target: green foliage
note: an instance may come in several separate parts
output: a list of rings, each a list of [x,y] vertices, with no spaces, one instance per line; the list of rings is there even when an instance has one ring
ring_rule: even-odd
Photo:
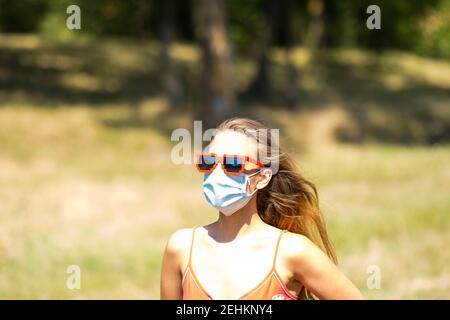
[[[40,22],[44,17],[49,5],[53,1],[19,0],[21,1],[13,0],[0,0],[0,31],[7,32],[13,32],[17,33],[22,32],[32,32],[37,30]]]
[[[152,23],[158,18],[151,16],[158,11],[151,7],[156,2],[152,1],[135,0],[131,1],[109,0],[104,0],[97,2],[83,0],[79,0],[75,3],[80,6],[82,19],[82,33],[100,36],[125,36],[136,37],[141,36],[144,30],[156,31]],[[47,34],[52,33],[67,35],[67,30],[65,22],[67,18],[66,9],[74,1],[66,0],[54,0],[48,7],[47,13],[44,20],[40,26],[42,31]]]
[[[441,57],[450,60],[450,25],[445,25],[440,28],[431,34],[430,33],[430,37],[425,38],[424,42],[419,46],[420,52],[426,55],[429,55],[437,57]]]
[[[262,8],[261,1],[256,0],[246,1],[245,2],[233,0],[226,2],[227,17],[229,22],[228,26],[229,38],[233,45],[233,49],[239,52],[246,52],[253,49],[257,49],[258,41],[261,37],[261,30],[263,30],[264,18],[261,8]]]
[[[448,59],[450,59],[450,1],[441,1],[439,5],[428,12],[421,25],[422,29],[423,29],[421,41],[417,45],[418,50],[421,54]]]
[[[40,22],[39,29],[47,38],[56,39],[62,41],[69,41],[80,35],[79,33],[73,31],[66,28],[66,21],[67,17],[66,10],[68,6],[72,4],[73,1],[69,0],[54,0],[49,3],[47,12],[44,18]],[[83,18],[83,11],[82,16]]]
[[[392,48],[404,48],[411,49],[413,43],[417,40],[418,32],[417,20],[420,14],[424,12],[425,6],[424,1],[406,1],[402,0],[396,1],[380,0],[375,2],[367,1],[361,7],[361,14],[365,21],[368,16],[365,9],[369,4],[377,4],[381,9],[381,30],[370,30],[365,27],[361,28],[360,39],[361,43],[365,46],[379,49]]]
[[[327,4],[328,8],[326,18],[327,27],[326,40],[327,43],[332,46],[351,46],[356,45],[358,40],[357,38],[360,33],[359,31],[364,25],[358,21],[365,21],[358,18],[358,12],[364,8],[353,5],[349,5],[349,1],[342,0],[344,1],[334,1]]]

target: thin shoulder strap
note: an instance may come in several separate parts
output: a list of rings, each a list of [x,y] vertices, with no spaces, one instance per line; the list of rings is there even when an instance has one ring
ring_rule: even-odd
[[[280,234],[278,238],[275,250],[273,262],[273,270],[275,270],[276,264],[276,260],[279,246],[282,236],[286,231],[287,233],[287,230],[282,230],[281,229]]]
[[[188,265],[190,268],[191,264],[191,258],[193,249],[195,234],[195,232],[197,228],[196,226],[194,227],[193,228],[192,233],[192,237],[191,242],[189,256],[188,261]]]

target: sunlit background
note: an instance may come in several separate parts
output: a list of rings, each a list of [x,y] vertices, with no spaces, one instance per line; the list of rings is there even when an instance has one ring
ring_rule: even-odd
[[[218,215],[203,199],[200,176],[192,166],[172,164],[170,134],[175,128],[191,128],[194,120],[203,120],[205,128],[230,115],[252,117],[280,129],[282,140],[301,165],[302,173],[316,184],[327,224],[338,255],[340,267],[370,299],[450,299],[450,100],[450,2],[444,0],[408,1],[251,0],[131,1],[108,0],[0,0],[0,298],[79,299],[93,298],[158,299],[161,257],[169,235],[177,229],[210,222]],[[66,8],[73,3],[81,8],[81,30],[68,30]],[[74,264],[81,268],[81,289],[67,289],[67,268]],[[367,29],[368,5],[377,4],[381,10],[381,29]],[[376,289],[366,286],[372,265],[381,270],[381,287]]]

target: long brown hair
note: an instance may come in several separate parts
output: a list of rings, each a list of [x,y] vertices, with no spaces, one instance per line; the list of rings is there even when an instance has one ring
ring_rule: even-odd
[[[216,129],[220,130],[236,130],[257,139],[258,146],[263,145],[267,151],[267,159],[260,159],[277,163],[278,170],[272,177],[268,185],[257,192],[257,204],[258,214],[263,221],[275,227],[305,236],[325,252],[333,262],[337,263],[336,254],[328,236],[325,223],[319,205],[318,194],[315,185],[301,175],[292,157],[278,146],[277,154],[270,153],[275,143],[272,139],[271,129],[254,120],[245,118],[231,118],[221,123]],[[304,287],[300,293],[300,297],[304,299],[314,299],[312,293]],[[254,135],[254,131],[268,133]]]

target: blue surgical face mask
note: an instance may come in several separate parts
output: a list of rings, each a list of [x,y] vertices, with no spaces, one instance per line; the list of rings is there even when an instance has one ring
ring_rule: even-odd
[[[250,175],[243,173],[239,175],[228,175],[222,171],[221,165],[217,165],[211,174],[205,174],[203,185],[204,195],[208,203],[217,209],[222,213],[229,216],[246,205],[257,191],[256,188],[249,196],[247,193],[247,187],[250,177],[259,173],[259,171]]]

